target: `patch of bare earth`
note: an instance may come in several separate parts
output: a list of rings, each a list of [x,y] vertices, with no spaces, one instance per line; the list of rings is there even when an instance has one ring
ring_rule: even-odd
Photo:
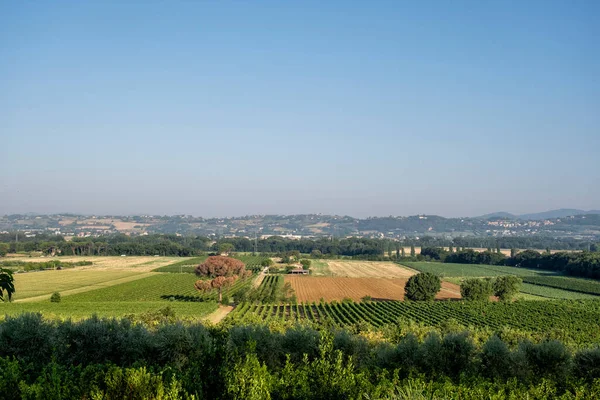
[[[404,289],[407,279],[395,278],[377,278],[327,277],[296,276],[285,276],[285,282],[289,282],[294,290],[299,302],[316,302],[322,299],[327,302],[332,301],[340,301],[346,298],[349,298],[355,301],[360,301],[363,297],[368,296],[375,300],[404,300]],[[435,299],[441,300],[456,299],[460,298],[460,290],[459,286],[448,282],[442,282],[442,288]]]
[[[223,320],[233,309],[233,307],[231,306],[222,306],[221,304],[217,310],[210,314],[205,318],[205,320],[213,324],[217,324]]]

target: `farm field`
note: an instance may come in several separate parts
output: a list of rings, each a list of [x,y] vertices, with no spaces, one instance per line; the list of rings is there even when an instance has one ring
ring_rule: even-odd
[[[205,302],[172,302],[160,301],[140,302],[136,301],[128,302],[107,301],[103,302],[96,301],[90,302],[67,302],[65,297],[61,303],[52,303],[48,301],[19,303],[8,303],[0,305],[0,320],[6,315],[17,315],[25,312],[40,313],[47,319],[72,319],[77,320],[90,317],[95,314],[101,317],[121,317],[131,315],[137,315],[145,313],[156,312],[167,307],[174,311],[177,318],[199,320],[217,309],[217,303],[213,301]]]
[[[340,326],[348,326],[365,321],[375,326],[412,321],[435,327],[443,326],[451,318],[462,325],[501,331],[506,327],[532,332],[542,335],[554,335],[578,344],[597,344],[600,339],[600,330],[597,325],[600,318],[600,300],[571,301],[567,300],[553,300],[551,301],[520,301],[515,303],[446,301],[432,302],[403,302],[397,301],[379,302],[307,303],[287,305],[265,305],[245,303],[237,307],[226,319],[233,323],[240,323],[262,321],[309,321]]]
[[[44,257],[18,258],[19,261],[28,262],[46,262],[56,260],[66,262],[91,261],[94,265],[76,268],[80,269],[133,269],[149,271],[167,265],[182,261],[182,257],[165,257],[143,256],[128,256],[124,257],[118,256],[67,256],[65,257]]]
[[[458,284],[461,278],[482,277],[495,277],[505,275],[515,275],[521,277],[523,281],[521,293],[537,296],[539,300],[548,299],[568,299],[572,300],[585,299],[600,299],[600,282],[587,279],[564,276],[551,271],[529,269],[506,266],[428,262],[405,262],[404,264],[422,272],[432,272]]]
[[[406,283],[407,279],[391,278],[364,278],[297,276],[285,276],[285,282],[289,282],[294,290],[298,301],[305,302],[319,301],[322,299],[327,302],[334,301],[340,301],[344,299],[351,299],[355,301],[360,301],[363,297],[368,296],[378,300],[403,300],[404,294],[404,287]],[[442,289],[438,294],[437,299],[447,299],[460,298],[460,289],[457,285],[447,282],[443,282]]]
[[[422,272],[430,272],[443,277],[495,277],[505,275],[531,276],[543,274],[553,274],[552,272],[504,266],[473,264],[443,263],[438,262],[404,262],[401,264]]]
[[[131,280],[141,279],[151,274],[132,270],[129,271],[117,270],[108,271],[104,270],[87,270],[70,269],[66,270],[45,271],[14,274],[16,292],[13,298],[17,301],[45,296],[49,298],[50,294],[57,291],[61,292],[78,290],[83,291],[93,290]]]
[[[408,278],[418,272],[392,262],[364,261],[334,260],[327,260],[326,262],[331,276],[359,278],[361,277],[382,278]]]

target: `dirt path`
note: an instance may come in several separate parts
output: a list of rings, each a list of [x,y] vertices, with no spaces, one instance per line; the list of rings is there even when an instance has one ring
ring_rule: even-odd
[[[224,306],[220,305],[218,309],[206,317],[205,320],[213,324],[217,324],[221,321],[233,310],[233,306]]]
[[[255,279],[252,284],[253,288],[255,288],[259,287],[262,282],[263,281],[267,271],[268,271],[268,267],[265,267],[261,272]]]
[[[105,282],[88,285],[72,289],[60,291],[61,296],[66,296],[112,286],[120,284],[145,278],[157,274],[152,272],[146,272],[127,277],[112,280]],[[42,295],[14,300],[15,303],[20,302],[33,302],[45,300],[49,299],[51,297],[52,293]]]

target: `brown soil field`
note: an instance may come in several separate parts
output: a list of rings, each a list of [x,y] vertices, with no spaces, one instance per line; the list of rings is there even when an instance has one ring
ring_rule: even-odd
[[[285,276],[285,282],[289,282],[294,290],[299,302],[317,302],[322,299],[327,302],[332,301],[340,301],[346,298],[350,298],[355,301],[359,301],[366,296],[370,296],[374,300],[403,300],[404,294],[404,287],[407,279],[377,278],[325,277],[297,276]],[[442,289],[435,298],[441,300],[460,298],[460,290],[459,286],[448,282],[442,282]]]
[[[359,277],[386,278],[407,278],[417,273],[418,272],[408,268],[391,262],[357,261],[333,260],[327,261],[330,273],[334,276],[358,278]]]

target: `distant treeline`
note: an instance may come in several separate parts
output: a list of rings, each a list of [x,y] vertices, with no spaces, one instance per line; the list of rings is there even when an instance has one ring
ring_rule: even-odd
[[[501,265],[512,266],[531,269],[540,269],[561,272],[569,275],[596,279],[600,279],[600,252],[558,252],[552,254],[548,252],[542,253],[532,250],[527,250],[514,254],[510,257],[498,252],[486,251],[482,252],[478,252],[468,249],[455,252],[450,252],[442,248],[421,248],[421,256],[425,257],[432,260],[437,260],[448,263]]]
[[[448,247],[519,248],[543,248],[579,250],[597,249],[597,244],[571,239],[539,238],[456,238],[452,240],[428,237],[395,241],[389,239],[349,238],[321,238],[296,240],[275,236],[255,241],[244,237],[213,239],[202,236],[183,236],[172,234],[155,234],[139,236],[128,236],[123,234],[109,235],[91,238],[77,238],[67,241],[61,236],[42,234],[32,237],[10,233],[0,235],[0,256],[6,253],[41,251],[46,254],[63,255],[140,255],[191,256],[216,250],[225,243],[233,245],[233,250],[240,252],[280,253],[295,251],[308,254],[318,252],[325,256],[347,256],[359,258],[366,258],[396,255],[401,256],[401,248],[406,246],[439,247],[444,246]]]

